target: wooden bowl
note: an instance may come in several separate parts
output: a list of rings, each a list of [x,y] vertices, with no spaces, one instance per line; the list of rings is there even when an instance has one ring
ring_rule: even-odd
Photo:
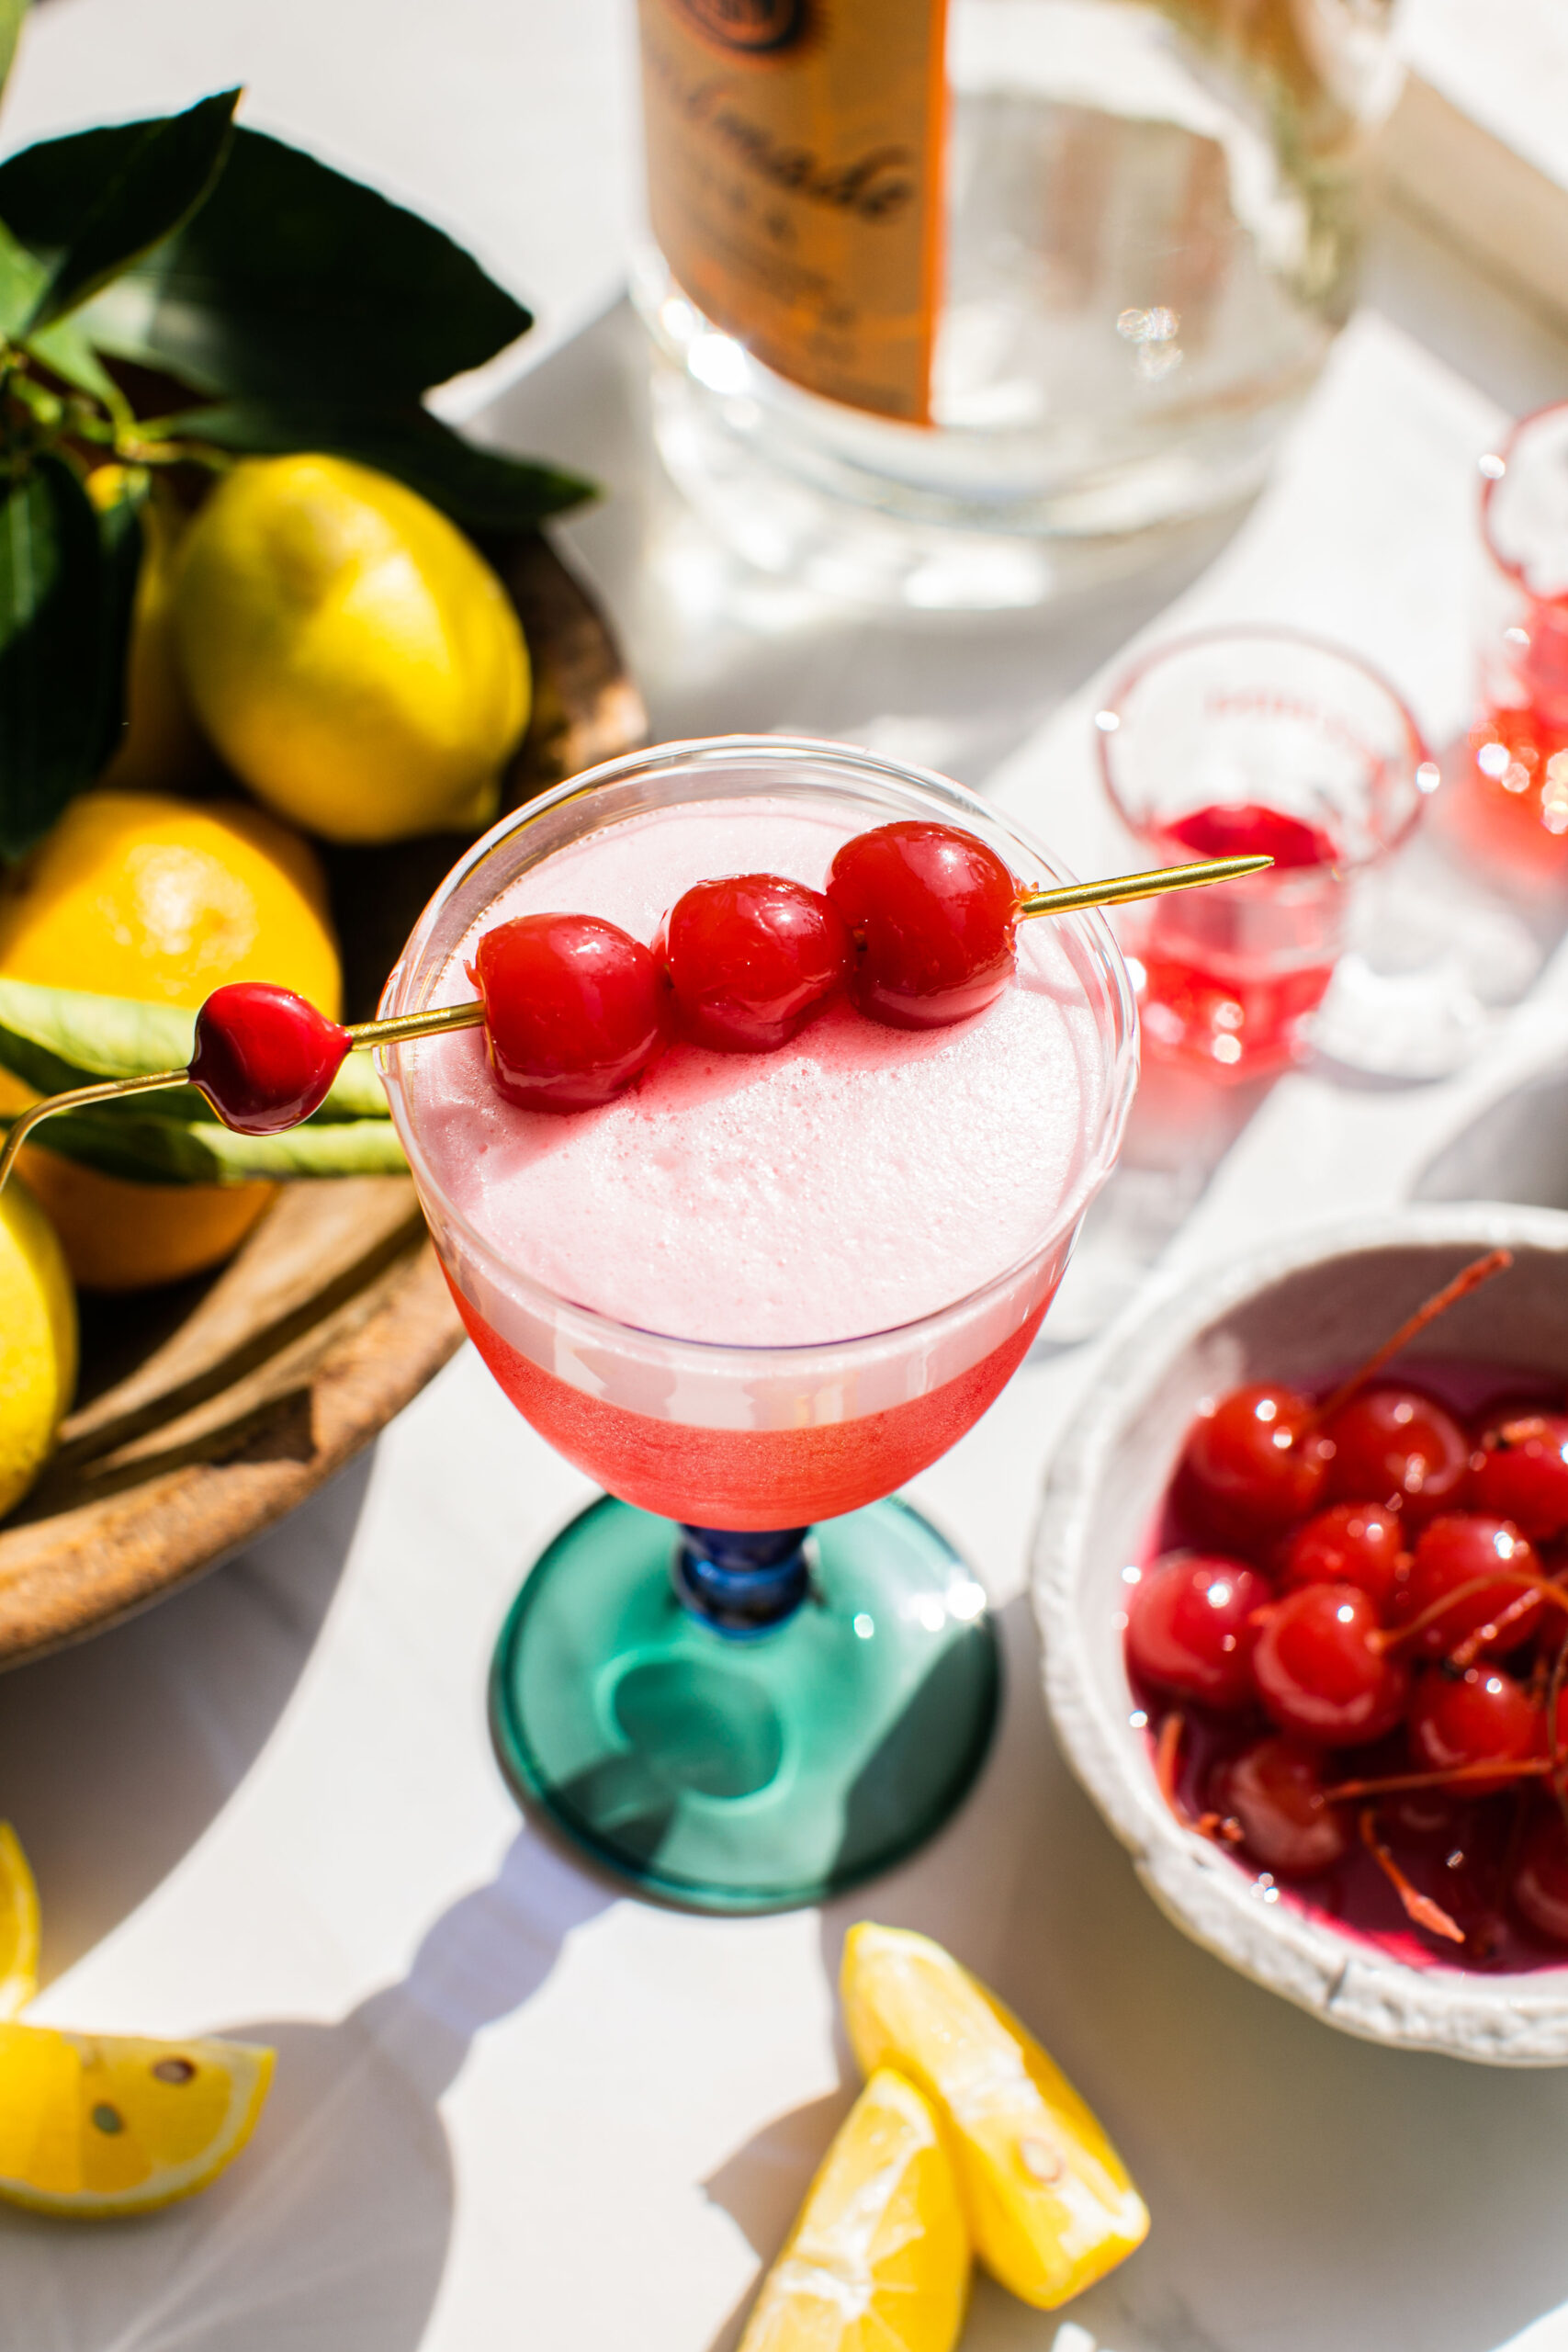
[[[83,1370],[77,1402],[41,1479],[0,1530],[0,1666],[14,1664],[106,1628],[201,1574],[299,1504],[378,1432],[454,1352],[463,1335],[408,1179],[378,1177],[288,1183],[231,1262],[212,1277],[119,1299],[83,1297]],[[486,548],[519,612],[534,661],[535,703],[529,729],[505,781],[508,808],[646,740],[645,715],[601,615],[542,536],[529,535]],[[324,849],[344,958],[347,1018],[371,1016],[384,978],[424,903],[472,836],[439,835],[373,849]]]
[[[1053,1463],[1034,1553],[1033,1597],[1043,1641],[1046,1701],[1068,1763],[1131,1856],[1139,1879],[1179,1928],[1235,1969],[1342,2030],[1366,2040],[1501,2066],[1568,2064],[1568,1962],[1506,1973],[1410,1963],[1237,1866],[1219,1846],[1179,1823],[1162,1796],[1123,1660],[1124,1566],[1136,1563],[1201,1397],[1266,1377],[1310,1385],[1365,1358],[1413,1307],[1484,1250],[1502,1244],[1515,1251],[1514,1270],[1458,1304],[1396,1361],[1417,1377],[1424,1356],[1471,1359],[1568,1378],[1568,1215],[1553,1210],[1486,1203],[1407,1208],[1364,1224],[1295,1236],[1179,1288],[1160,1286],[1124,1324]]]

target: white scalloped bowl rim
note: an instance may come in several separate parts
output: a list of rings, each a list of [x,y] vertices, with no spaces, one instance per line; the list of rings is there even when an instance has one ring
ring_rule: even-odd
[[[1226,1267],[1147,1293],[1111,1335],[1102,1365],[1053,1460],[1034,1544],[1032,1578],[1047,1705],[1069,1766],[1132,1856],[1138,1875],[1165,1914],[1199,1943],[1250,1978],[1348,2033],[1389,2045],[1501,2066],[1568,2064],[1568,1964],[1497,1977],[1440,1966],[1414,1968],[1320,1915],[1269,1898],[1221,1849],[1175,1819],[1155,1781],[1147,1738],[1129,1722],[1134,1703],[1116,1641],[1090,1616],[1086,1589],[1098,1566],[1089,1550],[1097,1508],[1125,1437],[1175,1372],[1206,1340],[1222,1341],[1228,1318],[1291,1277],[1346,1257],[1423,1248],[1535,1248],[1568,1259],[1568,1212],[1497,1204],[1415,1206],[1369,1219],[1304,1229]],[[1157,1475],[1162,1489],[1173,1463],[1179,1433]]]

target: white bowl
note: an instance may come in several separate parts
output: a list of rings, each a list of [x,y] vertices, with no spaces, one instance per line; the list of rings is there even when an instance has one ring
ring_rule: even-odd
[[[1516,1268],[1459,1303],[1396,1361],[1414,1369],[1423,1355],[1484,1359],[1568,1378],[1568,1212],[1494,1204],[1411,1208],[1363,1223],[1299,1235],[1178,1290],[1170,1286],[1123,1325],[1054,1464],[1035,1546],[1032,1591],[1043,1645],[1046,1701],[1070,1766],[1134,1858],[1134,1869],[1157,1903],[1190,1936],[1246,1974],[1352,2035],[1503,2066],[1568,2064],[1568,1965],[1496,1977],[1444,1965],[1408,1966],[1321,1916],[1308,1916],[1262,1889],[1216,1845],[1178,1823],[1156,1785],[1146,1733],[1137,1726],[1122,1653],[1123,1566],[1136,1562],[1199,1401],[1256,1378],[1313,1383],[1366,1357],[1426,1297],[1483,1250],[1502,1243],[1516,1252]]]

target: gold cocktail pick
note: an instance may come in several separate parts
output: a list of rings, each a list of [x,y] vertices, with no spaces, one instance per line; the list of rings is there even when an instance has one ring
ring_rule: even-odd
[[[1238,879],[1271,866],[1270,857],[1251,855],[1204,861],[1021,894],[1016,910],[1020,920],[1060,914]],[[111,1080],[44,1098],[17,1115],[0,1152],[0,1187],[4,1186],[22,1146],[36,1126],[51,1116],[130,1097],[195,1083],[188,1068]],[[344,1050],[396,1044],[481,1024],[486,1008],[477,1001],[350,1025],[341,1033],[348,1041]]]

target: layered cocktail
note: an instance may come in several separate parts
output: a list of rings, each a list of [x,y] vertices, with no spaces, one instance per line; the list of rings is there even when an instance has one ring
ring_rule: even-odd
[[[978,1585],[939,1533],[890,1493],[968,1430],[1023,1358],[1060,1279],[1079,1218],[1113,1159],[1134,1075],[1134,1014],[1120,958],[1098,915],[1021,925],[1013,974],[985,1011],[936,1029],[887,1026],[837,998],[776,1051],[727,1051],[679,1035],[632,1090],[587,1111],[525,1109],[498,1093],[477,1030],[423,1039],[385,1055],[391,1105],[459,1311],[482,1356],[525,1418],[609,1494],[556,1540],[525,1582],[499,1650],[492,1702],[499,1750],[516,1781],[600,1856],[663,1892],[723,1908],[804,1900],[877,1869],[929,1832],[957,1801],[982,1757],[996,1703],[996,1657]],[[472,998],[469,967],[486,933],[518,917],[575,910],[648,942],[692,885],[725,875],[778,875],[819,892],[837,852],[865,830],[911,819],[965,828],[1029,885],[1052,878],[1048,862],[982,804],[947,782],[843,749],[770,738],[668,747],[599,769],[504,820],[454,871],[412,937],[383,1003],[394,1016]]]

